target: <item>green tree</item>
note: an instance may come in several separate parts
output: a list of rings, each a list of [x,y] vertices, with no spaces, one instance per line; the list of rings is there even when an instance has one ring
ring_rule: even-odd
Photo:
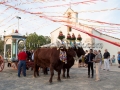
[[[38,41],[38,36],[35,32],[28,35],[30,36],[27,36],[26,43],[26,48],[29,49],[35,49],[36,47],[36,45]]]
[[[40,46],[50,43],[50,38],[48,36],[38,35],[34,32],[35,33],[32,33],[27,36],[26,43],[27,50],[29,49],[33,50],[31,49],[35,49],[39,47]]]
[[[40,35],[38,39],[39,39],[40,43],[40,45],[42,45],[49,44],[51,41],[49,37],[48,36],[44,36]]]
[[[46,40],[46,44],[52,43],[51,42],[51,41],[50,37],[46,36],[44,36],[45,40]]]

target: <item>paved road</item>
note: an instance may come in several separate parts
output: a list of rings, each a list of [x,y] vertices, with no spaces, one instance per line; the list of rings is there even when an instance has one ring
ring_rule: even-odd
[[[33,72],[32,72],[28,70],[27,73],[27,77],[20,76],[22,77],[18,78],[17,76],[17,71],[10,68],[5,67],[4,71],[2,72],[0,72],[0,90],[120,90],[120,68],[119,68],[116,66],[112,66],[110,71],[106,71],[102,70],[100,72],[101,77],[101,81],[97,82],[96,83],[95,79],[89,78],[87,78],[87,69],[85,68],[77,68],[77,67],[75,64],[71,69],[70,74],[71,78],[69,79],[62,79],[62,81],[60,82],[57,81],[57,73],[55,73],[53,80],[53,84],[49,84],[49,75],[44,75],[41,73],[40,72],[40,77],[36,78],[33,78]]]

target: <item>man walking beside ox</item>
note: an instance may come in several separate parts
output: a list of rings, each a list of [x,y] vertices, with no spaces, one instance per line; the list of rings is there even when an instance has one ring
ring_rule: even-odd
[[[110,57],[110,53],[106,50],[108,49],[105,49],[105,52],[103,56],[104,56],[104,69],[102,70],[106,70],[109,71],[110,69],[109,61]]]
[[[87,56],[88,69],[88,78],[90,78],[90,67],[92,72],[92,77],[91,78],[95,77],[94,76],[93,61],[93,60],[95,57],[94,53],[93,55],[93,50],[91,48]]]

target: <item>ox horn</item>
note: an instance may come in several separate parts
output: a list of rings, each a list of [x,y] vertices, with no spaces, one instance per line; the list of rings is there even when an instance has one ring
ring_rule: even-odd
[[[62,44],[61,40],[57,39],[56,38],[56,43],[57,47],[60,47],[61,42]]]
[[[75,48],[76,46],[76,49],[78,49],[78,45],[76,44]]]
[[[74,58],[73,56],[74,60],[77,60],[75,61],[79,60],[78,56],[76,55]]]
[[[82,43],[80,41],[79,45],[80,49],[82,47]]]
[[[56,49],[59,50],[59,48]]]
[[[75,54],[75,57],[72,58],[77,61],[78,59],[77,53],[75,51],[76,56]]]

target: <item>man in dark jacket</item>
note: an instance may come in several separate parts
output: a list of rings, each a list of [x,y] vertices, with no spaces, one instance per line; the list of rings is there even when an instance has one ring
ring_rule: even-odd
[[[90,67],[92,72],[92,77],[91,78],[95,77],[94,76],[93,61],[93,60],[95,57],[94,53],[93,55],[93,50],[91,48],[90,51],[87,56],[88,68],[88,78],[90,78]]]
[[[110,54],[107,50],[106,48],[105,51],[105,52],[103,56],[104,58],[104,69],[103,70],[107,69],[108,72],[110,70],[110,68],[109,64]]]

